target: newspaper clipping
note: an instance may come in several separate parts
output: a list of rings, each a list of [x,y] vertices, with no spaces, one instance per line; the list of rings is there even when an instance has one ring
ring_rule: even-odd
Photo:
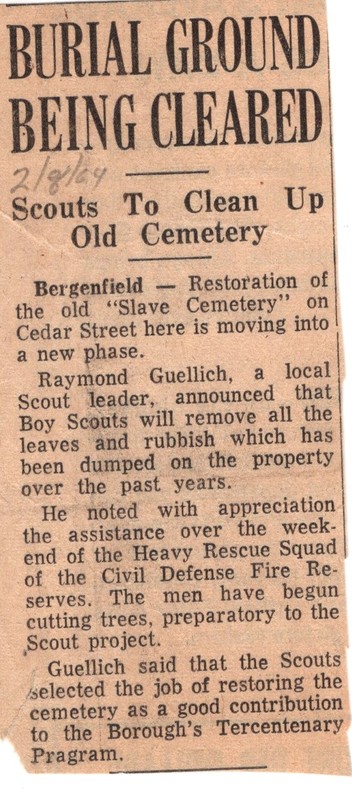
[[[314,0],[220,0],[152,0],[144,1],[1,6],[1,220],[2,562],[1,735],[13,743],[27,771],[39,773],[105,773],[219,769],[350,774],[344,563],[346,552],[341,426],[342,347],[337,286],[328,55],[325,2]]]

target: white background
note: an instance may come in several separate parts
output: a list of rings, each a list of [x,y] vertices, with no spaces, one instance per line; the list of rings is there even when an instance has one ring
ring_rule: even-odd
[[[68,800],[77,797],[92,800],[105,795],[107,800],[112,800],[125,795],[130,800],[137,798],[161,800],[174,800],[178,797],[207,800],[214,797],[226,799],[252,800],[255,796],[261,800],[270,796],[272,800],[315,797],[321,800],[334,796],[340,800],[352,800],[352,779],[343,777],[241,773],[231,772],[181,773],[150,775],[84,776],[32,776],[25,773],[11,745],[6,742],[0,744],[0,792],[4,800],[23,798],[30,800],[62,800],[63,795]],[[346,377],[344,385],[344,448],[349,540],[349,549],[352,555],[352,307],[352,194],[352,90],[352,4],[347,0],[327,0],[329,23],[332,92],[338,240],[339,279],[346,366]],[[352,631],[352,566],[350,557],[347,563],[346,572],[350,626]],[[352,702],[352,653],[349,657],[349,670]],[[352,752],[352,730],[350,742]],[[189,0],[190,10],[193,3]]]

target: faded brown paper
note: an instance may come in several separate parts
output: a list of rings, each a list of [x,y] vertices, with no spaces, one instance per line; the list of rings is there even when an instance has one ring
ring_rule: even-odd
[[[27,769],[36,772],[105,772],[227,768],[349,774],[344,567],[345,547],[341,445],[341,370],[334,228],[325,4],[265,2],[222,4],[150,2],[2,7],[2,200],[3,474],[3,672],[2,733],[14,743]],[[48,55],[53,34],[56,38],[56,71]],[[263,29],[266,45],[264,70],[260,44]],[[19,50],[10,58],[9,41]]]

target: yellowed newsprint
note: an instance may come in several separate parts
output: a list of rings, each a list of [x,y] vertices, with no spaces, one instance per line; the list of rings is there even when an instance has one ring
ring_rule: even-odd
[[[106,773],[193,770],[239,770],[350,774],[344,567],[346,551],[341,433],[342,348],[337,288],[326,5],[316,0],[191,1],[144,1],[1,6],[1,222],[2,560],[1,734],[13,743],[27,771],[41,773]]]

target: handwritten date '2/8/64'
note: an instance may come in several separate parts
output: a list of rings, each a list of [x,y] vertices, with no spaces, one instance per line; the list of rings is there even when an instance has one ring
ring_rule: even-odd
[[[47,156],[41,168],[35,171],[26,166],[18,168],[13,172],[13,184],[11,187],[11,194],[20,189],[24,189],[27,191],[36,190],[41,186],[47,189],[50,195],[55,195],[61,187],[66,188],[71,185],[90,185],[92,189],[97,188],[104,178],[107,172],[107,168],[100,165],[94,167],[89,165],[87,157],[86,159],[81,153],[78,158],[71,164],[66,165],[61,168],[53,167],[53,160],[51,156]]]

